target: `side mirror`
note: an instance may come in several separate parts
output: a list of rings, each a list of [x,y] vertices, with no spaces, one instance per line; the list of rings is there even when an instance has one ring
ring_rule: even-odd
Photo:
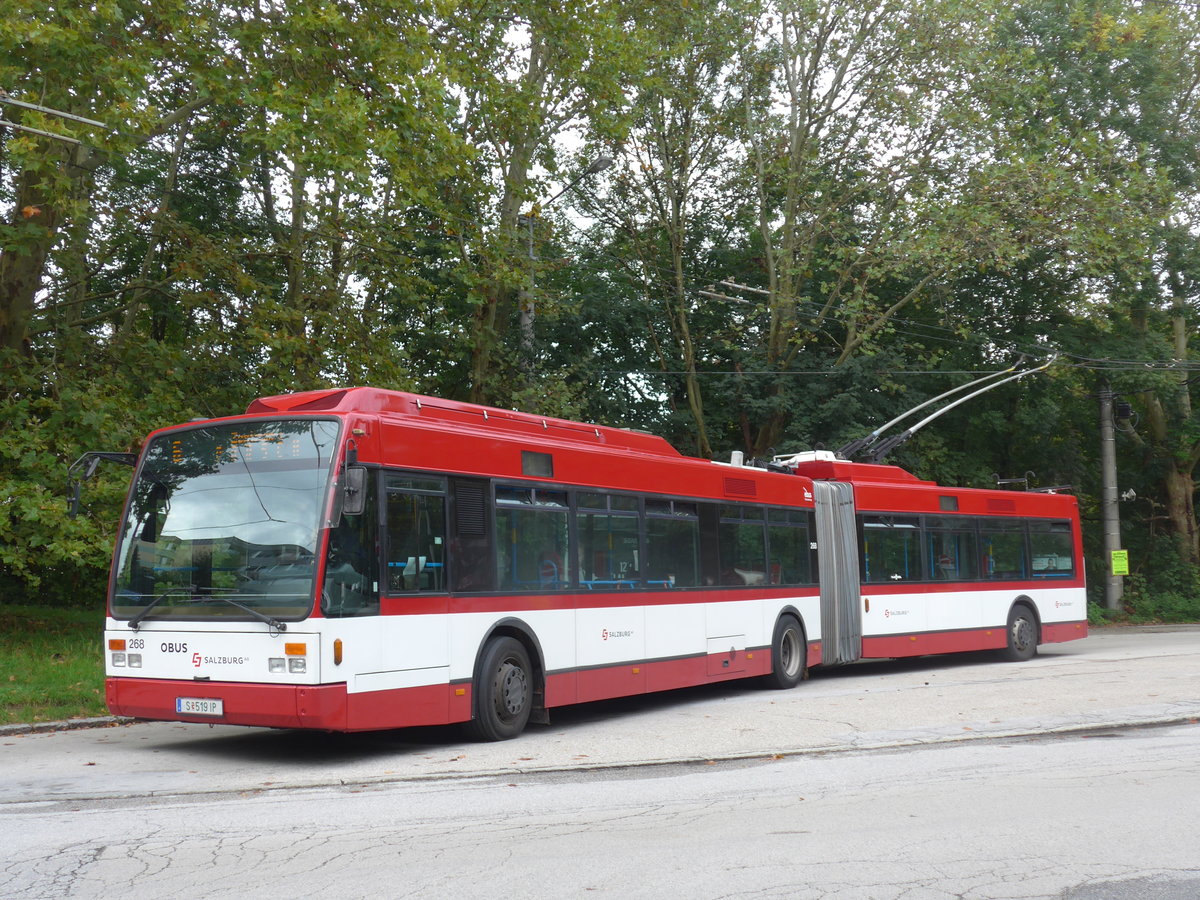
[[[82,482],[92,477],[101,461],[115,462],[135,467],[137,463],[137,455],[133,453],[125,453],[98,451],[87,451],[68,468],[68,486],[70,493],[70,499],[68,503],[68,518],[75,519],[78,513],[80,504]]]
[[[364,512],[366,503],[367,469],[359,466],[347,466],[343,473],[342,484],[342,507],[341,511],[343,515],[360,515]]]

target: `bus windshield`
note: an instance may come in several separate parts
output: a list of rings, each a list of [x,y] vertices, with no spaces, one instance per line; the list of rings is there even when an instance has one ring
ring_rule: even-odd
[[[306,419],[213,424],[159,435],[147,449],[122,527],[111,604],[112,616],[140,621],[147,619],[297,619],[306,616],[312,608],[316,553],[322,515],[340,428],[336,420]]]

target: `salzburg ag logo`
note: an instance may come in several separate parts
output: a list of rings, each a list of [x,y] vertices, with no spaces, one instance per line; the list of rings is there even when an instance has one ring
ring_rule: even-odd
[[[201,663],[201,656],[198,652],[194,652],[192,658],[192,662],[194,667],[200,667]]]

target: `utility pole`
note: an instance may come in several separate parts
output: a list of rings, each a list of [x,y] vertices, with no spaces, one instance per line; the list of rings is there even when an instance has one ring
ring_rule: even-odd
[[[534,204],[529,213],[519,216],[519,224],[526,226],[526,253],[529,264],[529,286],[520,290],[518,296],[520,345],[523,365],[529,375],[533,373],[535,357],[534,323],[536,318],[535,284],[536,280],[536,257],[534,241],[534,229],[541,210],[551,205],[560,197],[577,186],[585,179],[610,167],[614,161],[612,157],[601,155],[594,160],[574,179],[543,204]]]
[[[1114,552],[1121,549],[1120,527],[1113,406],[1114,394],[1107,381],[1099,392],[1102,478],[1102,515],[1104,531],[1104,551],[1106,571],[1105,586],[1105,608],[1114,611],[1120,609],[1123,592],[1123,575],[1114,574]]]

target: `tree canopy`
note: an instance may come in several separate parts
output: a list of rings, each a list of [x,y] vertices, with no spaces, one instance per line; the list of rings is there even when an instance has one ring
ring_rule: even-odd
[[[654,430],[696,455],[768,455],[856,438],[926,398],[1023,358],[1060,357],[1046,375],[1003,388],[951,413],[896,452],[896,461],[946,483],[989,486],[996,476],[1072,485],[1082,498],[1090,550],[1099,549],[1097,392],[1110,386],[1132,411],[1119,428],[1126,539],[1137,569],[1161,590],[1195,590],[1200,554],[1195,502],[1200,426],[1190,394],[1200,366],[1193,337],[1200,298],[1199,167],[1200,12],[1190,3],[1132,4],[1110,0],[876,0],[578,0],[514,3],[503,0],[338,0],[313,6],[268,0],[103,0],[86,6],[0,0],[0,491],[0,586],[8,596],[67,603],[99,597],[127,472],[103,473],[82,519],[65,518],[65,467],[84,449],[133,450],[153,427],[242,410],[254,396],[361,382]]]

